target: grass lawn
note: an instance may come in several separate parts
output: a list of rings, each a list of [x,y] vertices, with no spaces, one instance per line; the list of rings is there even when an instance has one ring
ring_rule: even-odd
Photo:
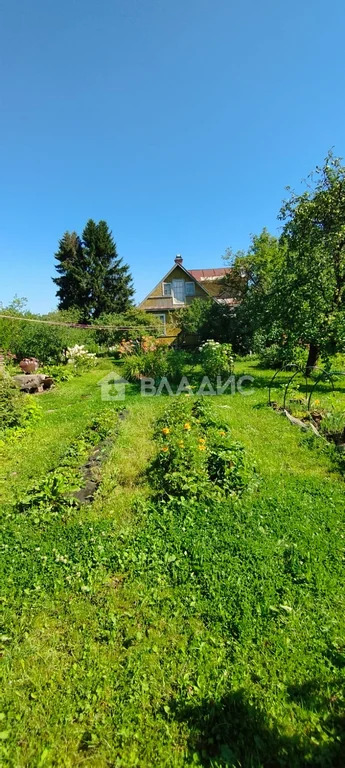
[[[36,397],[42,411],[42,417],[33,432],[29,432],[22,438],[11,443],[0,449],[0,505],[13,500],[14,492],[20,492],[26,485],[44,474],[57,464],[70,443],[83,429],[92,416],[97,414],[104,407],[97,382],[111,370],[111,362],[107,359],[99,361],[98,366],[82,376],[59,384],[53,389]]]
[[[236,372],[255,375],[254,394],[210,397],[213,412],[230,426],[233,438],[242,442],[253,469],[253,482],[241,500],[209,505],[200,501],[176,514],[155,504],[145,470],[156,450],[153,435],[154,424],[171,400],[165,396],[141,398],[133,387],[126,401],[127,417],[121,421],[112,452],[103,469],[103,480],[93,504],[74,510],[66,517],[34,522],[32,516],[9,510],[14,494],[4,481],[3,569],[2,584],[3,619],[2,704],[0,728],[0,763],[13,768],[91,766],[106,768],[209,766],[263,767],[268,766],[343,766],[345,749],[345,580],[344,481],[323,441],[312,441],[266,405],[269,374],[247,361],[239,361]],[[104,360],[102,367],[39,398],[46,415],[24,439],[10,445],[7,457],[1,457],[0,472],[21,490],[32,479],[57,466],[65,450],[96,412],[105,407],[96,384],[112,365]],[[317,396],[345,402],[343,388],[331,396],[321,384]]]

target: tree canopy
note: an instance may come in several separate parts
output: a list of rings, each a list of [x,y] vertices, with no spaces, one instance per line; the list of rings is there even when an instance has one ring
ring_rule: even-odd
[[[282,323],[287,332],[295,339],[309,345],[308,367],[314,366],[320,353],[331,353],[345,347],[345,169],[340,160],[329,152],[322,167],[318,167],[310,177],[308,187],[302,195],[292,193],[281,209],[280,217],[284,224],[281,240],[285,248],[284,273],[278,275],[277,287],[280,303]]]
[[[80,238],[76,232],[66,232],[60,240],[58,250],[55,256],[57,262],[56,267],[59,276],[52,279],[58,288],[59,309],[78,309],[83,320],[97,319],[102,313],[118,313],[125,312],[132,304],[133,289],[132,280],[128,266],[119,258],[113,237],[106,222],[102,220],[97,223],[89,218]]]
[[[252,346],[257,335],[265,339],[266,345],[277,344],[288,359],[292,349],[298,345],[308,347],[307,373],[316,364],[319,354],[327,355],[345,348],[345,167],[330,151],[321,167],[317,167],[309,177],[305,191],[300,196],[290,190],[290,197],[283,203],[279,216],[283,224],[282,233],[279,238],[273,236],[265,229],[258,235],[253,236],[251,245],[247,253],[240,252],[234,255],[229,249],[224,257],[233,268],[225,279],[226,286],[240,302],[235,316],[243,346]]]

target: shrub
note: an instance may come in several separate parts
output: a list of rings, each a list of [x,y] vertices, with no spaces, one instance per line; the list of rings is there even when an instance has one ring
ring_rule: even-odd
[[[207,340],[200,348],[202,368],[206,376],[213,380],[218,376],[227,376],[232,373],[234,360],[232,352],[232,345],[224,343],[222,344],[213,340]]]
[[[176,349],[168,349],[166,353],[167,357],[167,375],[169,379],[173,382],[178,382],[182,377],[185,371],[186,365],[190,364],[191,360],[191,355],[187,352],[182,350]]]
[[[111,348],[121,343],[125,340],[139,341],[142,333],[148,334],[153,337],[159,335],[161,328],[161,324],[158,318],[153,315],[137,309],[133,307],[126,312],[121,314],[103,314],[95,321],[94,326],[101,325],[114,327],[101,329],[95,331],[95,336],[97,343]]]
[[[324,418],[322,418],[320,425],[320,431],[331,440],[339,444],[344,442],[345,434],[345,413],[341,411],[333,410],[325,414]]]
[[[261,332],[256,333],[254,339],[254,353],[258,356],[260,367],[267,368],[276,369],[288,364],[295,364],[300,365],[304,370],[307,359],[307,348],[300,345],[290,344],[277,332],[275,336],[273,327],[273,336],[278,340],[274,340]]]
[[[237,316],[238,310],[234,311],[234,308],[228,305],[219,303],[211,299],[207,300],[195,298],[191,304],[179,310],[174,315],[178,325],[181,329],[182,340],[186,340],[189,346],[197,347],[211,337],[215,340],[224,343],[229,343],[236,344],[236,350],[243,352],[243,340],[240,338],[243,334],[243,327],[240,327]]]
[[[20,425],[23,398],[20,392],[8,374],[4,370],[0,370],[0,429],[4,430],[7,428]]]
[[[71,380],[75,376],[77,372],[72,365],[58,364],[54,365],[50,365],[44,366],[38,370],[39,372],[51,377],[55,383],[63,382]]]
[[[182,350],[177,350],[160,346],[145,352],[142,351],[132,354],[126,356],[124,361],[123,374],[129,381],[139,381],[141,378],[146,377],[156,380],[165,376],[172,382],[176,382],[180,380],[183,374],[185,366],[189,362],[190,358],[189,354]],[[133,342],[127,342],[126,345],[131,344]]]
[[[167,352],[164,348],[158,347],[155,351],[144,353],[134,354],[125,358],[123,369],[123,376],[130,381],[139,381],[141,378],[146,377],[154,379],[157,379],[167,375],[169,368]]]
[[[12,428],[24,429],[31,423],[37,420],[40,416],[41,410],[37,402],[31,397],[20,392],[6,371],[3,368],[0,372],[0,432],[3,438]]]
[[[211,413],[210,407],[201,400],[193,401],[188,398],[179,399],[178,404],[175,400],[156,423],[156,437],[159,447],[158,453],[151,463],[148,473],[152,485],[163,498],[174,497],[192,499],[222,498],[232,495],[242,493],[249,483],[251,471],[246,461],[243,445],[232,440],[229,428],[218,422]]]
[[[76,345],[73,347],[67,348],[66,355],[68,362],[74,366],[75,370],[79,373],[90,369],[96,365],[97,361],[95,353],[91,353],[82,345]]]

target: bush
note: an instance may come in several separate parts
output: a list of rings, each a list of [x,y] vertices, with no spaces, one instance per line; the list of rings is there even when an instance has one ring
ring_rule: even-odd
[[[76,376],[77,372],[72,365],[60,364],[61,365],[55,364],[57,365],[49,365],[41,367],[38,372],[46,375],[50,377],[54,380],[54,383],[64,382],[70,380]]]
[[[321,421],[320,426],[320,432],[324,435],[329,439],[338,444],[343,443],[345,435],[345,413],[341,411],[333,410],[325,414]]]
[[[73,347],[67,348],[66,352],[66,356],[69,364],[73,365],[74,368],[77,373],[81,373],[85,371],[89,370],[97,364],[97,361],[95,353],[91,353],[82,345],[76,345]]]
[[[22,394],[6,371],[2,369],[0,372],[0,433],[3,438],[8,431],[14,428],[24,429],[31,423],[37,420],[40,415],[40,408],[37,402],[31,396]]]
[[[138,355],[142,353],[152,352],[157,349],[157,344],[155,338],[152,336],[144,336],[140,339],[135,340],[123,338],[119,344],[115,344],[114,346],[109,348],[109,351],[117,354],[121,358],[130,356],[136,354]]]
[[[245,334],[245,329],[238,316],[239,309],[227,304],[223,304],[219,303],[213,299],[206,300],[195,298],[192,303],[175,313],[175,317],[178,325],[181,329],[182,339],[187,341],[188,345],[197,347],[211,337],[215,340],[221,343],[229,343],[236,346],[236,350],[242,353],[247,350],[248,345],[244,338]]]
[[[239,494],[247,487],[251,473],[245,459],[244,449],[241,444],[232,440],[229,428],[213,417],[210,406],[202,400],[193,401],[186,397],[173,402],[157,422],[156,429],[156,438],[159,445],[159,452],[151,463],[148,472],[151,483],[160,496],[196,499],[224,498],[230,495]]]
[[[200,347],[202,370],[211,380],[215,380],[217,376],[227,376],[232,373],[234,360],[232,352],[232,345],[224,343],[222,344],[213,340],[208,340]]]
[[[18,361],[27,357],[35,357],[43,364],[52,364],[61,362],[65,349],[83,341],[87,333],[88,348],[96,351],[97,347],[94,340],[95,333],[93,330],[87,331],[76,328],[61,325],[57,323],[78,323],[78,317],[74,311],[59,311],[40,316],[24,311],[23,302],[18,301],[6,308],[2,308],[2,312],[7,314],[7,318],[0,318],[0,348],[4,354],[9,352],[15,355]],[[58,325],[50,325],[43,322],[31,322],[35,320],[40,321],[44,320],[56,323]]]
[[[130,381],[139,381],[141,378],[146,377],[151,378],[155,380],[167,375],[169,367],[167,352],[164,348],[160,347],[151,352],[136,354],[127,357],[124,362],[123,371],[124,377]]]
[[[126,312],[121,314],[103,314],[95,321],[94,325],[113,326],[113,328],[108,328],[100,329],[95,331],[95,336],[97,343],[111,348],[119,344],[123,341],[128,341],[130,340],[139,342],[143,334],[155,337],[159,335],[161,331],[161,323],[156,317],[136,308],[132,308]]]
[[[134,354],[127,355],[124,360],[123,373],[124,377],[130,381],[136,382],[145,377],[156,380],[166,376],[170,382],[178,382],[182,378],[185,367],[190,361],[190,355],[184,351],[160,346],[153,350],[145,352],[141,351]]]
[[[22,409],[22,395],[8,374],[4,370],[0,370],[0,429],[4,430],[10,427],[17,426],[19,425],[21,419]]]
[[[273,340],[265,334],[261,332],[256,333],[254,339],[254,353],[259,357],[259,365],[263,368],[277,369],[285,365],[294,363],[304,369],[307,361],[307,351],[306,347],[294,344],[290,344],[284,339],[280,333],[273,328],[273,336],[279,337],[278,340]]]

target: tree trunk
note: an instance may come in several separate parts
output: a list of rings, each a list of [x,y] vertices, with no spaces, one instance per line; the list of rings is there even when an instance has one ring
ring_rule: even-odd
[[[319,347],[316,345],[310,342],[308,356],[306,367],[306,376],[309,377],[313,369],[316,365],[319,355]]]

